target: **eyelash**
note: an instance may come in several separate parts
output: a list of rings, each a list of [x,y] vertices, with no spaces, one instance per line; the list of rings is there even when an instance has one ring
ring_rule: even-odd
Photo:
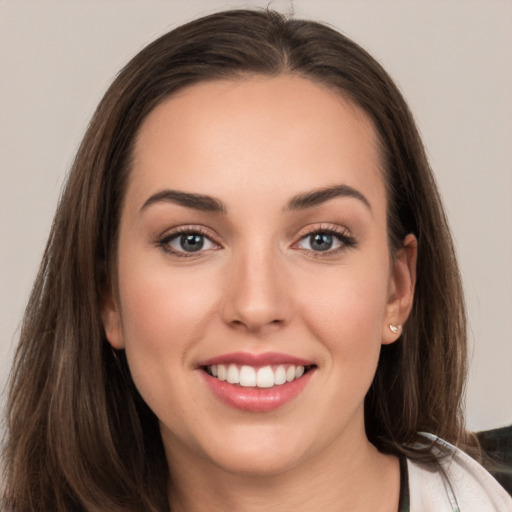
[[[157,246],[166,253],[178,257],[188,258],[197,256],[204,251],[193,252],[177,251],[170,247],[170,243],[177,238],[184,235],[199,235],[210,241],[214,246],[221,247],[217,242],[216,243],[210,233],[200,226],[184,226],[177,228],[170,233],[168,233],[156,241]]]
[[[346,250],[357,246],[357,242],[355,238],[351,236],[346,228],[342,228],[332,225],[324,227],[322,226],[311,228],[299,238],[299,240],[292,246],[295,247],[302,242],[312,236],[318,234],[333,236],[340,242],[340,246],[334,249],[328,249],[324,251],[317,251],[310,249],[301,249],[312,256],[320,258],[332,256],[340,253]],[[178,228],[158,239],[155,244],[166,253],[178,257],[188,258],[192,257],[196,257],[205,251],[200,250],[196,252],[176,251],[169,246],[171,242],[181,236],[186,235],[199,235],[210,241],[217,248],[222,247],[213,238],[209,232],[200,226],[184,226]]]
[[[340,246],[334,249],[330,249],[323,251],[316,251],[309,249],[302,249],[312,256],[319,258],[333,256],[338,254],[348,249],[355,248],[358,244],[355,238],[349,234],[348,229],[333,225],[323,226],[322,225],[318,227],[313,227],[306,231],[294,245],[294,246],[314,235],[319,234],[334,236],[340,242]]]

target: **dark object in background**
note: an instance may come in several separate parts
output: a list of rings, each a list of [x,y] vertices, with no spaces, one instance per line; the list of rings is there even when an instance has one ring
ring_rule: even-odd
[[[484,466],[508,492],[512,497],[512,425],[502,428],[479,432],[476,434],[479,441],[484,452],[485,456],[482,462]]]

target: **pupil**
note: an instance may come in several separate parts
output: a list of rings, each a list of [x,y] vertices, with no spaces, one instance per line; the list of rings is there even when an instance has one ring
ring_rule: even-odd
[[[196,234],[187,234],[181,236],[180,243],[182,249],[188,252],[193,252],[198,251],[202,248],[204,244],[204,240],[202,235]]]
[[[321,251],[325,251],[331,248],[333,243],[332,235],[324,233],[318,233],[313,235],[312,236],[311,242],[311,246],[314,250]]]

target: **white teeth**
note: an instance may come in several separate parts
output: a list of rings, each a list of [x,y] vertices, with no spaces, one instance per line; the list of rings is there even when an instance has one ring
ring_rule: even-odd
[[[217,378],[222,381],[226,381],[227,375],[227,370],[225,365],[218,365],[217,369],[218,375],[218,377]]]
[[[227,371],[227,375],[226,379],[228,383],[233,384],[238,384],[239,382],[239,372],[237,366],[234,364],[230,364]]]
[[[256,372],[254,368],[249,366],[241,366],[239,378],[241,386],[246,387],[256,387]]]
[[[257,371],[256,378],[256,383],[257,387],[264,388],[269,388],[274,386],[275,382],[274,377],[274,373],[269,365],[261,368]]]
[[[247,365],[239,366],[233,363],[228,365],[222,364],[208,366],[211,375],[222,381],[226,381],[231,384],[238,384],[243,387],[249,387],[268,388],[285,384],[301,377],[305,372],[305,366],[285,365],[272,366],[268,365],[257,369]]]
[[[279,365],[281,366],[278,366],[274,373],[274,377],[275,385],[281,385],[285,383],[286,381],[286,373],[285,369],[283,365]]]

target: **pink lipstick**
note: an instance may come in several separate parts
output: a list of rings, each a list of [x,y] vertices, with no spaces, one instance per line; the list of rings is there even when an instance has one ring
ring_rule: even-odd
[[[313,362],[285,354],[273,353],[254,354],[243,352],[238,352],[215,357],[201,362],[198,367],[207,385],[217,398],[231,406],[244,411],[261,412],[270,411],[280,407],[297,397],[303,390],[310,380],[316,366]]]

